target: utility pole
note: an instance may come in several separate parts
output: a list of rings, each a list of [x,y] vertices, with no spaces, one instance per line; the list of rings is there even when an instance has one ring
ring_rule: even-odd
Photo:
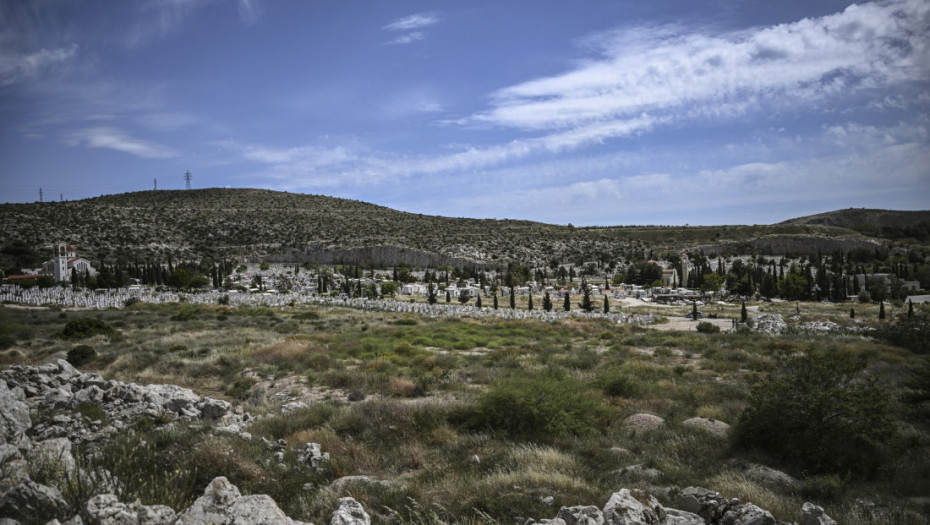
[[[43,202],[43,191],[41,187],[39,189],[39,201],[40,203]]]
[[[63,202],[63,193],[60,193],[60,202]]]
[[[186,172],[184,177],[186,182],[186,189],[189,190],[191,189],[191,182],[192,176],[188,169]]]
[[[154,180],[153,178],[154,184],[154,190],[158,191],[157,190],[157,178],[155,178]]]

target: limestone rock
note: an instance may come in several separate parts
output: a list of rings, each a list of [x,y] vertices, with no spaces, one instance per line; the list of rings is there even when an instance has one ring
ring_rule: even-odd
[[[778,525],[773,516],[769,512],[750,503],[732,506],[726,511],[720,522],[723,525]]]
[[[57,488],[40,484],[30,480],[26,480],[18,483],[5,493],[0,501],[0,516],[6,517],[17,520],[25,525],[34,524],[43,524],[53,519],[63,518],[68,512],[68,506]]]
[[[705,520],[696,514],[676,509],[665,508],[666,515],[661,525],[705,525]]]
[[[323,454],[320,444],[316,443],[305,443],[297,452],[298,461],[312,468],[318,469],[322,467],[325,462],[329,460],[330,456],[328,452]]]
[[[169,507],[162,505],[154,505],[148,506],[135,502],[127,504],[119,502],[118,497],[110,493],[92,497],[84,506],[81,512],[81,517],[89,523],[105,525],[163,525],[172,524],[176,518],[175,512]]]
[[[26,432],[32,425],[28,406],[8,388],[6,381],[0,380],[0,444],[10,444],[24,450],[29,448],[29,441]]]
[[[644,432],[658,429],[664,426],[665,422],[661,417],[646,413],[638,413],[627,417],[624,421],[624,427],[630,431],[635,432]]]
[[[684,421],[683,425],[690,428],[694,428],[706,431],[715,437],[724,438],[728,437],[731,428],[730,425],[722,421],[700,417],[695,417]]]
[[[602,511],[597,506],[585,506],[563,507],[560,510],[556,518],[561,520],[567,525],[604,525],[605,521]]]
[[[727,510],[729,506],[729,502],[717,492],[711,491],[701,487],[687,487],[680,492],[676,497],[676,507],[684,511],[698,515],[708,523],[715,522],[721,518]]]
[[[32,461],[59,469],[63,472],[73,473],[76,467],[76,463],[71,451],[71,442],[66,438],[56,438],[38,442],[33,444],[31,455]]]
[[[809,502],[805,502],[802,506],[802,518],[801,525],[837,525],[836,521],[826,514],[823,508]]]
[[[661,524],[659,512],[664,513],[662,507],[655,498],[641,491],[631,491],[627,489],[622,489],[612,495],[605,506],[603,512],[605,525],[657,525]]]
[[[338,506],[331,519],[330,525],[370,525],[371,521],[370,517],[365,511],[361,504],[351,497],[346,497],[338,499]]]
[[[266,495],[242,496],[239,490],[224,477],[216,477],[206,488],[203,496],[197,499],[192,506],[182,512],[177,518],[176,525],[198,525],[210,523],[216,525],[244,525],[251,524],[278,525],[301,525],[302,523],[286,516],[272,499]]]

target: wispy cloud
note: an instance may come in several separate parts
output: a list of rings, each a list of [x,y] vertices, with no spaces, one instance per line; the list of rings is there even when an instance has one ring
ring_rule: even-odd
[[[440,19],[436,13],[427,12],[412,15],[398,19],[384,26],[383,29],[391,31],[408,31],[425,27],[436,24]]]
[[[68,62],[77,55],[78,47],[76,43],[70,46],[53,49],[43,49],[29,53],[0,50],[0,85],[8,85],[36,75],[43,71],[59,66]]]
[[[493,94],[491,108],[461,122],[536,131],[573,130],[642,118],[643,113],[678,120],[705,117],[730,117],[752,111],[832,100],[865,90],[926,79],[930,76],[930,4],[922,0],[904,0],[852,6],[834,15],[748,31],[714,35],[707,32],[689,32],[678,26],[641,27],[597,35],[584,42],[598,54],[570,71],[558,75],[536,79],[502,89]]]
[[[417,30],[436,24],[439,20],[437,13],[426,12],[412,15],[398,19],[386,25],[381,28],[387,31],[406,32],[406,33],[386,42],[385,45],[401,45],[413,43],[424,39],[425,35],[422,31]]]
[[[168,147],[131,137],[119,129],[108,127],[93,127],[74,131],[65,136],[65,141],[68,145],[110,149],[148,159],[165,158],[173,158],[177,156],[177,152]]]

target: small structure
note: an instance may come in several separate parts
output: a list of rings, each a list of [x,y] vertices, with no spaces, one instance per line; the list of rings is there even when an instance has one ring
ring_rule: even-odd
[[[60,242],[56,248],[55,257],[43,263],[41,274],[52,275],[57,282],[71,282],[72,270],[82,273],[87,273],[95,276],[97,272],[88,260],[77,256],[75,247]]]

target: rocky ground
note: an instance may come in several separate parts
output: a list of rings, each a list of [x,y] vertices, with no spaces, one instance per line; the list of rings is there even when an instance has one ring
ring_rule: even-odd
[[[92,496],[79,508],[71,508],[62,495],[61,487],[45,485],[30,479],[30,463],[50,461],[73,476],[86,475],[72,454],[72,447],[103,442],[145,415],[161,425],[210,425],[217,432],[233,433],[243,439],[253,439],[247,429],[255,418],[230,403],[196,394],[192,390],[171,385],[137,385],[108,380],[95,373],[82,373],[63,360],[37,367],[10,366],[0,372],[0,524],[166,524],[304,524],[285,515],[273,499],[265,495],[244,495],[223,476],[215,478],[192,505],[179,511],[163,505],[145,505],[139,502],[122,502],[111,492]],[[700,487],[689,487],[679,492],[675,508],[665,507],[646,491],[622,489],[613,494],[603,508],[592,506],[562,507],[554,518],[540,520],[526,519],[526,524],[577,525],[776,525],[780,523],[766,510]],[[361,504],[349,496],[338,500],[330,525],[368,525],[372,520]],[[329,457],[314,442],[301,446],[298,455],[307,468],[316,468]],[[835,523],[821,508],[807,502],[802,509],[802,525],[826,525]],[[712,432],[728,432],[723,422],[697,418],[685,423],[703,427]],[[654,416],[629,423],[648,426],[663,423]],[[82,406],[98,407],[98,416],[83,415],[78,409]]]

